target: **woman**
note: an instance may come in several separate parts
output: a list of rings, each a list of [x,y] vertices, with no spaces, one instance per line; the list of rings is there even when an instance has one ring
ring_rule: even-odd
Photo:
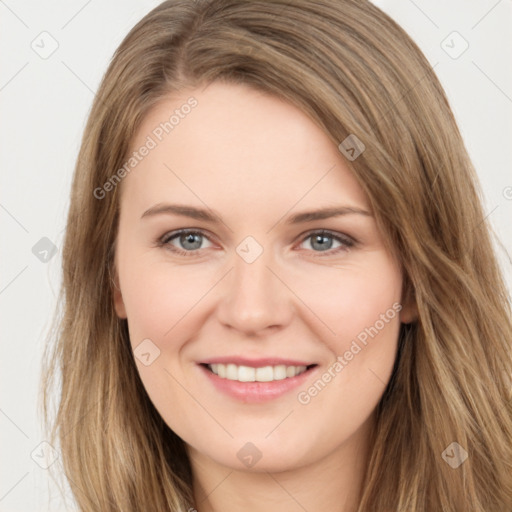
[[[512,511],[511,326],[509,300],[495,257],[480,201],[477,180],[443,90],[423,54],[399,26],[369,2],[347,0],[250,2],[237,0],[165,1],[134,27],[118,49],[100,87],[89,118],[75,172],[63,257],[63,314],[53,348],[48,352],[45,385],[47,404],[58,367],[62,377],[60,404],[55,421],[47,411],[52,438],[60,442],[65,472],[80,510],[216,510],[457,511]]]

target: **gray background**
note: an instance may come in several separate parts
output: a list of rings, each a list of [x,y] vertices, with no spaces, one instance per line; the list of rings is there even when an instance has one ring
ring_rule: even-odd
[[[65,510],[45,467],[58,453],[44,443],[36,412],[41,353],[60,282],[60,257],[72,172],[86,118],[97,87],[113,52],[129,29],[159,1],[101,1],[97,0],[49,1],[45,2],[0,0],[0,36],[3,50],[0,68],[0,113],[1,161],[0,216],[2,232],[0,285],[0,305],[2,309],[0,424],[1,455],[0,476],[0,511]],[[482,184],[486,212],[503,246],[499,251],[508,284],[512,290],[512,272],[504,247],[510,252],[512,245],[512,213],[512,122],[512,41],[511,36],[512,0],[375,0],[376,4],[391,15],[416,41],[432,64],[446,91]]]

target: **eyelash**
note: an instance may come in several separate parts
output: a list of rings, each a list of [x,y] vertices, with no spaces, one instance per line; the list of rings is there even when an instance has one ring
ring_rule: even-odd
[[[324,251],[312,251],[317,254],[313,257],[331,256],[340,252],[345,251],[353,247],[357,244],[356,240],[346,235],[337,234],[327,230],[316,230],[305,233],[301,240],[301,244],[306,240],[316,235],[328,236],[341,243],[343,245],[335,249],[331,249]],[[167,249],[176,254],[188,257],[194,257],[199,256],[200,249],[198,249],[187,251],[180,249],[168,243],[182,235],[191,234],[198,234],[210,241],[209,237],[201,230],[187,229],[181,229],[167,234],[156,240],[157,246]]]

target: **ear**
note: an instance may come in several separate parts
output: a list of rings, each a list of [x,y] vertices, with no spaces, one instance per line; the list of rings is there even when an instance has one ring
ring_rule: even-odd
[[[415,297],[414,291],[412,286],[410,283],[403,288],[405,288],[402,294],[402,308],[399,315],[400,322],[406,324],[412,323],[416,321],[418,317],[418,312]]]
[[[406,324],[412,323],[417,320],[418,316],[417,308],[415,302],[411,304],[404,305],[400,313],[400,322]]]
[[[114,267],[114,277],[111,279],[113,287],[112,287],[114,303],[114,306],[117,316],[122,319],[126,319],[127,317],[125,306],[123,299],[118,277],[117,271]]]

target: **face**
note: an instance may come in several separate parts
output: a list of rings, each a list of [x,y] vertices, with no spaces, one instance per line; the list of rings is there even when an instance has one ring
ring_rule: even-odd
[[[116,250],[116,278],[115,307],[118,317],[126,318],[139,374],[151,400],[169,427],[185,441],[190,453],[227,467],[255,471],[276,471],[297,468],[340,453],[367,428],[392,372],[400,323],[408,321],[409,310],[401,305],[402,277],[398,263],[387,252],[367,200],[339,150],[313,121],[291,104],[240,85],[213,83],[209,87],[176,94],[157,105],[144,121],[133,142],[133,151],[151,147],[122,182],[120,222]],[[177,108],[179,120],[166,135],[162,127]]]

